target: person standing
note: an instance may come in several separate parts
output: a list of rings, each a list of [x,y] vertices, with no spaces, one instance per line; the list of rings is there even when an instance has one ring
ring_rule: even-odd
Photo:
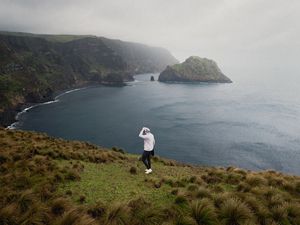
[[[154,148],[155,142],[154,135],[151,133],[149,128],[145,127],[143,127],[138,136],[144,139],[144,150],[142,156],[142,160],[146,167],[145,173],[148,174],[152,172],[151,163],[151,155],[154,155]]]

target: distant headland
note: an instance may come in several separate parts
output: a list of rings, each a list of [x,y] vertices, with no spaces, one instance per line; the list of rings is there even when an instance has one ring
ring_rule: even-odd
[[[142,44],[128,42],[89,35],[54,35],[11,32],[0,31],[0,122],[0,126],[7,126],[14,122],[16,114],[24,108],[34,104],[54,100],[55,93],[75,88],[100,84],[122,86],[127,81],[132,81],[135,74],[161,72],[166,66],[179,62],[171,54],[168,50],[157,47],[153,47]]]

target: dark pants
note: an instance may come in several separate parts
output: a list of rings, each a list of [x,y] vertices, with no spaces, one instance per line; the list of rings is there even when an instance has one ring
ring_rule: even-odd
[[[142,156],[142,160],[148,170],[149,169],[151,168],[151,161],[150,156],[151,158],[151,152],[153,151],[145,151],[145,149]]]

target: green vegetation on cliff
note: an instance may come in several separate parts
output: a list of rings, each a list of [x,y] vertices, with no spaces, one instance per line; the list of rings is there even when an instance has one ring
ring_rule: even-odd
[[[112,40],[105,38],[87,35],[44,35],[21,33],[0,32],[0,124],[4,126],[10,125],[14,121],[15,110],[19,110],[24,103],[35,103],[47,101],[52,99],[55,92],[77,87],[98,84],[115,84],[122,85],[124,81],[128,81],[133,80],[133,75],[137,73],[156,72],[161,71],[166,65],[178,62],[167,50],[134,43],[125,42],[118,40]]]
[[[191,56],[182,63],[171,66],[167,66],[167,68],[161,73],[159,77],[159,81],[163,81],[166,82],[170,81],[183,82],[205,82],[228,83],[233,82],[221,72],[216,63],[212,60],[195,56]]]
[[[85,142],[69,141],[50,137],[40,133],[0,129],[0,184],[1,188],[0,197],[0,224],[86,224],[128,224],[132,225],[147,224],[187,224],[194,225],[201,224],[248,225],[255,224],[264,225],[269,224],[300,225],[300,177],[288,175],[273,171],[254,172],[231,167],[225,168],[220,168],[193,166],[157,157],[153,158],[154,173],[145,176],[144,168],[137,155],[127,154],[121,149],[115,148],[111,150],[99,147]]]

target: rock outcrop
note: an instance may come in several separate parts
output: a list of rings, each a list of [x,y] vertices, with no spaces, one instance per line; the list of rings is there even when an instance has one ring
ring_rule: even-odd
[[[212,60],[195,56],[191,56],[182,63],[180,64],[176,64],[172,66],[168,66],[164,71],[160,73],[158,80],[164,82],[207,82],[226,83],[230,83],[232,82],[228,77],[224,75],[218,67],[216,63]]]

